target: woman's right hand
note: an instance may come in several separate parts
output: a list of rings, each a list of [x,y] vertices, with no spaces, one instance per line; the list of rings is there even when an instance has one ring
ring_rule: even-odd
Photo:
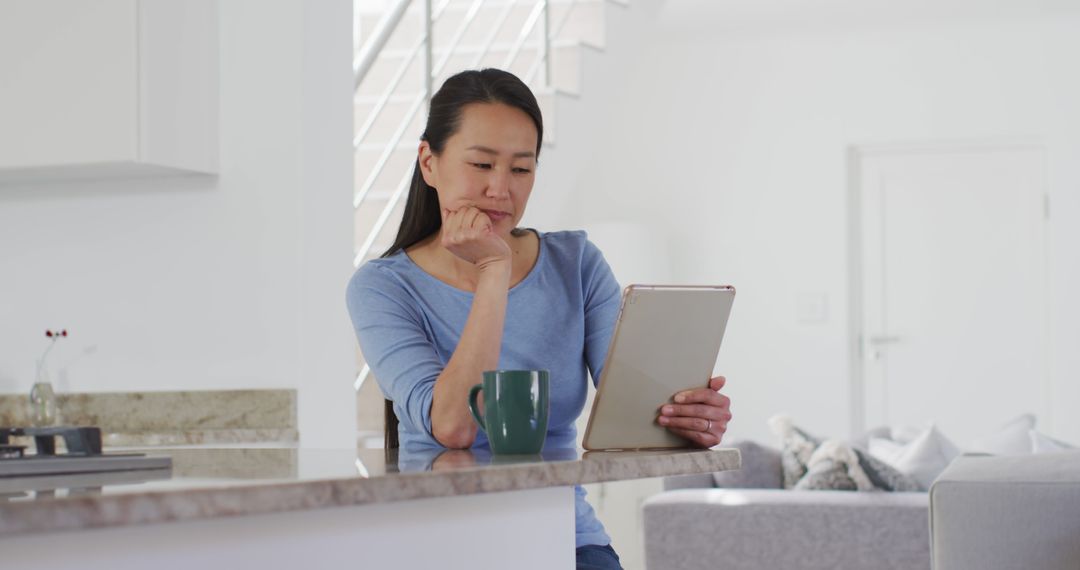
[[[457,257],[475,265],[482,269],[491,265],[511,261],[512,252],[508,244],[495,232],[489,217],[476,207],[467,206],[456,211],[444,210],[443,227],[441,233],[441,245]]]

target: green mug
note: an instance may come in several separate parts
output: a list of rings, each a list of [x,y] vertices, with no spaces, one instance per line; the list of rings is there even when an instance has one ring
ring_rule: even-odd
[[[542,450],[546,436],[549,412],[549,372],[545,370],[496,370],[483,372],[483,382],[471,388],[469,395],[469,406],[475,420],[486,433],[493,454],[538,454]],[[483,416],[479,413],[478,394],[483,389]]]

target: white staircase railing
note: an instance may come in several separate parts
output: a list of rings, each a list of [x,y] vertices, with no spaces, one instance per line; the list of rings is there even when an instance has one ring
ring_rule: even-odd
[[[453,0],[419,0],[422,4],[422,30],[417,38],[406,44],[407,50],[386,50],[388,45],[408,14],[413,0],[394,0],[362,44],[354,59],[354,88],[358,93],[384,51],[395,52],[390,58],[400,60],[353,138],[354,153],[379,151],[378,157],[355,193],[353,203],[355,209],[364,208],[374,195],[373,191],[397,152],[415,152],[416,146],[401,143],[418,115],[427,111],[436,81],[455,57],[472,55],[467,68],[477,68],[493,50],[514,9],[531,4],[531,8],[500,67],[509,69],[517,62],[539,24],[541,38],[534,43],[539,54],[522,76],[523,81],[548,93],[553,85],[551,47],[572,15],[577,0],[566,0],[560,4],[564,9],[561,19],[552,27],[552,0],[473,0],[447,41],[436,49],[433,32],[436,25],[446,15]],[[385,201],[355,253],[354,266],[359,266],[368,258],[408,189],[415,163],[409,161],[389,194],[378,194]],[[388,141],[366,142],[375,130],[378,122],[390,104],[409,103],[404,115],[394,126]],[[491,30],[483,34],[479,49],[475,45],[462,48],[460,44],[483,9],[490,4],[502,4],[491,23],[484,22]],[[397,94],[418,56],[423,56],[423,71],[419,93]],[[371,370],[364,362],[353,386],[359,391]],[[442,54],[437,62],[433,59],[436,52]]]
[[[433,80],[440,75],[457,51],[460,41],[488,0],[475,0],[470,6],[437,64],[431,65],[433,49],[432,27],[443,14],[450,0],[442,0],[435,10],[431,11],[431,0],[421,0],[425,5],[424,32],[401,63],[354,138],[354,150],[359,150],[417,56],[422,50],[427,53],[424,78],[424,88],[415,96],[364,182],[354,196],[354,208],[359,208],[367,198],[417,114],[426,109],[433,92]],[[528,83],[542,69],[542,87],[550,86],[550,45],[552,36],[549,32],[550,4],[549,0],[537,0],[502,65],[504,69],[514,64],[539,21],[543,22],[540,54],[529,71]],[[363,45],[354,63],[357,89],[371,69],[393,33],[404,17],[411,0],[397,0],[380,20],[370,38]],[[355,252],[354,265],[358,266],[365,260],[407,188],[413,167],[411,163],[394,189],[360,248]],[[488,54],[515,3],[506,1],[480,52],[473,58],[471,67],[477,67]],[[571,13],[568,8],[562,20],[563,25]]]

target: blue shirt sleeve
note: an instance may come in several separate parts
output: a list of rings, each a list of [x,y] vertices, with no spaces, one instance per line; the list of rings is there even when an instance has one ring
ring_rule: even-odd
[[[423,317],[409,302],[405,289],[391,277],[370,262],[358,270],[350,282],[347,290],[346,301],[363,355],[384,395],[393,401],[397,417],[410,431],[425,433],[434,440],[430,416],[435,381],[445,367],[434,345],[425,332]]]
[[[609,346],[614,330],[621,302],[621,289],[611,269],[599,249],[590,241],[586,240],[582,260],[582,279],[585,327],[585,352],[586,362],[593,380],[594,386],[598,385]]]

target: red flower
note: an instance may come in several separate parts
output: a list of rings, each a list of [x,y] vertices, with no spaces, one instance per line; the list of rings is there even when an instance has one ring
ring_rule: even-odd
[[[53,336],[53,334],[51,330],[47,330],[46,332],[46,336],[50,338],[54,337]]]
[[[67,337],[68,335],[68,334],[65,328],[64,330],[62,330],[61,334],[63,337]]]

